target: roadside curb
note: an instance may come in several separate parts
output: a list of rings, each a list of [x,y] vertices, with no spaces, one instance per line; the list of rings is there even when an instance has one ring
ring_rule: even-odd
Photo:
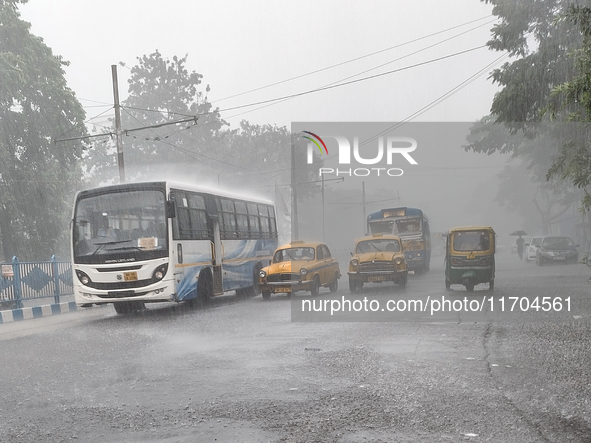
[[[23,320],[31,319],[77,311],[77,307],[75,301],[67,302],[54,304],[39,306],[0,311],[0,324]]]

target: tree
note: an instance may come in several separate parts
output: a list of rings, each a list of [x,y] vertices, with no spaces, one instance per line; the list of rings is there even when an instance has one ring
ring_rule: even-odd
[[[521,1],[509,0],[481,0],[494,5],[493,14],[499,17],[500,23],[492,28],[492,38],[487,44],[491,50],[506,51],[517,59],[492,72],[491,79],[503,88],[497,93],[491,106],[491,113],[497,123],[505,123],[514,131],[528,128],[528,123],[540,121],[547,117],[548,110],[552,105],[556,109],[555,97],[552,92],[554,88],[570,79],[576,73],[570,52],[581,46],[581,34],[566,20],[561,19],[572,2],[568,0],[525,0]]]
[[[522,216],[532,228],[541,229],[544,234],[550,234],[552,223],[556,221],[575,204],[580,195],[571,185],[557,178],[548,178],[547,173],[556,160],[558,153],[557,147],[563,138],[564,125],[550,122],[528,122],[527,130],[515,131],[503,124],[496,124],[493,115],[482,119],[480,123],[473,126],[467,139],[468,143],[464,148],[476,152],[491,154],[495,152],[512,153],[512,161],[499,176],[501,181],[496,199],[501,205]],[[568,125],[571,132],[573,125]]]
[[[245,187],[255,191],[259,190],[271,194],[276,185],[286,190],[285,194],[289,196],[289,186],[291,182],[291,155],[292,143],[296,144],[296,182],[301,184],[298,191],[302,196],[309,196],[318,186],[317,166],[307,165],[306,160],[306,146],[297,134],[292,134],[287,128],[269,124],[259,125],[242,120],[239,129],[226,132],[224,146],[221,151],[235,165],[226,179],[233,186]]]
[[[164,59],[157,49],[153,54],[138,57],[138,64],[131,68],[131,76],[128,81],[128,98],[122,103],[121,114],[124,148],[124,158],[127,177],[139,179],[157,175],[162,178],[168,174],[180,177],[198,172],[207,174],[213,168],[219,167],[220,163],[215,161],[215,150],[223,141],[219,131],[225,123],[207,99],[208,85],[204,93],[198,90],[203,76],[194,71],[190,73],[186,67],[187,56]],[[116,149],[114,141],[97,142],[84,163],[97,182],[113,180],[118,175],[116,161]]]
[[[591,120],[591,8],[571,4],[561,18],[562,22],[574,24],[578,29],[582,38],[581,46],[572,50],[572,56],[575,61],[576,74],[563,83],[554,88],[552,92],[553,98],[557,99],[559,109],[566,113],[569,121],[584,123],[566,137],[561,149],[560,155],[547,174],[548,179],[558,177],[564,180],[569,179],[578,188],[583,190],[582,207],[588,211],[591,207],[591,194],[589,190],[591,183],[591,139],[588,124]]]
[[[507,51],[518,59],[492,72],[491,79],[503,87],[495,97],[490,110],[496,123],[502,124],[513,133],[520,131],[531,138],[549,135],[531,129],[540,121],[578,122],[583,124],[577,126],[553,127],[551,135],[555,141],[554,160],[545,172],[546,179],[550,181],[555,179],[568,181],[584,193],[580,204],[585,211],[591,209],[591,139],[587,125],[591,118],[591,19],[591,7],[575,4],[569,0],[520,1],[506,0],[482,0],[494,5],[493,11],[502,21],[492,29],[493,39],[487,43],[491,49]],[[489,144],[489,153],[496,149]],[[512,147],[502,147],[513,152]]]
[[[67,254],[69,242],[67,231],[74,191],[79,188],[82,177],[79,161],[83,147],[81,142],[56,142],[57,139],[86,134],[84,111],[74,94],[66,85],[63,67],[68,64],[61,57],[53,55],[51,49],[44,44],[42,38],[30,34],[30,24],[21,20],[17,5],[26,3],[26,0],[5,0],[0,3],[0,120],[0,232],[4,258],[9,260],[14,254],[26,259],[48,259],[54,253]]]

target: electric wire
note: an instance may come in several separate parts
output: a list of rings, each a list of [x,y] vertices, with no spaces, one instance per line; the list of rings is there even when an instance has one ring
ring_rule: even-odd
[[[237,106],[221,109],[220,112],[244,108],[291,98],[298,97],[336,88],[377,78],[417,67],[465,54],[479,49],[486,48],[486,45],[481,45],[476,47],[443,56],[392,70],[358,79],[323,87],[317,88],[310,90],[274,98]]]
[[[487,18],[492,17],[492,15],[483,17],[452,27],[424,36],[396,45],[368,54],[361,56],[323,68],[303,74],[283,80],[264,86],[256,88],[216,100],[217,103],[221,102],[228,99],[233,98],[285,83],[334,68],[341,66],[388,51],[431,37],[450,31]]]
[[[327,70],[378,54],[418,41],[485,19],[491,17],[491,15],[477,19],[425,36],[397,45],[359,57],[352,59],[314,71],[284,80],[268,85],[223,98],[215,101],[218,103],[224,100],[247,94],[247,93],[260,90],[296,79]],[[440,41],[390,61],[334,82],[328,84],[318,89],[321,90],[342,82],[387,65],[411,56],[456,38],[495,21],[496,18],[482,24]],[[268,100],[271,102],[281,103],[289,99],[299,96],[300,94],[283,98],[274,99]],[[134,107],[127,107],[130,109],[142,110],[148,112],[163,112],[156,110],[145,109]],[[266,101],[240,106],[241,107],[248,107],[268,102]],[[166,111],[170,115],[176,114],[189,117],[189,115],[181,113]],[[247,112],[236,114],[227,118],[232,118],[248,113]],[[270,106],[269,104],[255,109],[254,111]],[[236,107],[223,109],[223,111],[237,109]],[[219,108],[214,112],[220,112]]]
[[[165,144],[183,153],[189,157],[195,160],[199,160],[198,157],[206,158],[220,163],[249,171],[252,171],[252,169],[237,165],[205,155],[206,154],[196,153],[188,150],[175,145],[159,137],[158,139],[151,139],[151,140]],[[142,122],[126,110],[125,112],[132,118],[141,123]],[[209,166],[218,170],[223,171],[221,168],[211,165]],[[148,128],[139,128],[142,129],[150,129],[153,133],[152,129],[157,126],[152,126]],[[189,129],[188,127],[184,129]],[[125,131],[125,133],[129,131]]]

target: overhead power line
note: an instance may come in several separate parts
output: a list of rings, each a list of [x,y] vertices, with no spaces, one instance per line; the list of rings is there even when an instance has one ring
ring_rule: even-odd
[[[358,79],[318,88],[298,93],[283,96],[271,99],[255,102],[249,104],[236,106],[223,109],[219,111],[226,111],[244,108],[287,99],[306,95],[349,85],[392,74],[398,72],[425,65],[457,56],[480,49],[488,47],[485,44],[477,47],[472,48],[429,60],[404,67],[365,77]]]
[[[127,135],[128,133],[143,130],[163,127],[175,124],[187,123],[188,122],[193,122],[197,123],[199,116],[193,116],[193,117],[167,122],[165,122],[158,124],[135,128],[130,129],[122,130],[122,133]],[[117,134],[111,131],[104,133],[77,137],[62,139],[58,139],[54,140],[54,143],[66,141],[78,140],[82,140],[90,138],[94,138],[102,136],[113,136]]]
[[[264,89],[286,83],[298,79],[311,75],[325,71],[376,55],[395,49],[444,33],[491,17],[493,15],[489,15],[458,25],[424,36],[402,43],[377,51],[361,56],[319,69],[283,80],[236,94],[222,98],[215,101],[218,103],[228,99],[233,98]]]

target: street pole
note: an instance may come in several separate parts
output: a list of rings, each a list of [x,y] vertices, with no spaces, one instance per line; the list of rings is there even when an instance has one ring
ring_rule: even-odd
[[[366,212],[365,193],[365,183],[363,180],[362,185],[362,199],[363,213],[363,217],[364,229],[365,235],[368,235],[367,228]]]
[[[322,241],[325,242],[325,198],[324,179],[324,175],[322,175]]]
[[[124,162],[122,140],[121,121],[120,108],[118,87],[117,72],[117,65],[111,65],[112,71],[113,86],[114,102],[115,118],[116,130],[116,138],[118,159],[118,163],[120,182],[121,183],[125,182]]]
[[[295,147],[295,144],[292,139],[291,150],[291,182],[292,214],[292,218],[291,222],[292,228],[292,241],[299,239],[298,222],[297,198],[296,175]]]

